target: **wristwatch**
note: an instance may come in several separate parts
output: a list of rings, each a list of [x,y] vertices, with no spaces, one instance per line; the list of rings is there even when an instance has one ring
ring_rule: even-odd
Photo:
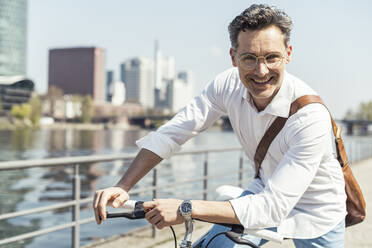
[[[191,220],[192,208],[192,204],[190,200],[184,200],[181,204],[179,208],[179,210],[181,214],[185,219],[187,221]]]

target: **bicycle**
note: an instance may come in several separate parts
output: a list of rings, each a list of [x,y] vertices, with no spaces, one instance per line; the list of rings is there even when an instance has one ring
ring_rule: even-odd
[[[213,237],[209,241],[206,246],[207,248],[213,239],[220,235],[224,235],[237,244],[241,244],[249,246],[253,248],[260,248],[250,241],[243,238],[243,234],[248,234],[262,238],[267,240],[276,242],[280,243],[284,240],[282,236],[275,232],[263,229],[244,229],[243,226],[234,224],[216,223],[230,228],[230,230],[226,232],[217,234]],[[118,213],[107,213],[107,219],[112,218],[117,218],[122,217],[127,218],[132,220],[137,219],[141,219],[145,218],[145,212],[142,205],[144,203],[141,201],[128,200],[122,207],[125,211]],[[185,222],[185,235],[182,241],[178,247],[181,248],[200,248],[205,239],[207,234],[203,236],[193,244],[191,240],[192,236],[194,220],[189,222]],[[175,248],[177,248],[177,241],[175,233],[172,227],[170,225],[175,243]]]

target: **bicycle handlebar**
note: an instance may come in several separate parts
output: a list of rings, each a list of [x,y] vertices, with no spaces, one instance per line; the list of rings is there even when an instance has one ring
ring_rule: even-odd
[[[143,201],[128,200],[120,207],[125,211],[120,213],[107,213],[107,218],[117,218],[122,217],[130,219],[141,219],[145,218],[145,212],[143,208]],[[241,233],[243,233],[251,235],[271,241],[279,243],[282,243],[283,239],[281,235],[276,232],[264,229],[244,229],[243,226],[223,223],[214,223],[224,226],[241,230]],[[204,220],[197,219],[196,220],[202,221]]]
[[[139,201],[129,200],[128,201],[124,203],[121,207],[123,210],[124,208],[124,212],[116,213],[110,213],[106,212],[106,217],[109,218],[116,218],[123,217],[129,219],[141,219],[145,218],[145,212],[143,206],[143,201]],[[101,215],[100,218],[101,220]]]

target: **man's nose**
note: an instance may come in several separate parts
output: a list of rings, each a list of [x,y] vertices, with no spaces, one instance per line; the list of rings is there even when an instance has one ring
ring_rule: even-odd
[[[262,77],[266,75],[269,71],[267,66],[264,61],[257,61],[257,64],[255,70],[255,75],[260,76],[258,77]]]

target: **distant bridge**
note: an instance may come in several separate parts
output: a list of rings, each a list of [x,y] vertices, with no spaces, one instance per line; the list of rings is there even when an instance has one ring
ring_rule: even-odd
[[[129,124],[139,126],[143,128],[155,128],[167,121],[171,119],[175,115],[143,115],[139,116],[134,116],[128,117]],[[346,128],[346,135],[353,135],[357,134],[361,135],[365,135],[369,134],[369,127],[372,126],[372,121],[362,120],[347,120],[343,119],[339,120],[334,120],[338,123],[343,127]],[[227,116],[222,116],[222,128],[226,130],[232,129],[231,124]]]
[[[369,126],[372,126],[372,121],[360,120],[347,120],[343,119],[341,120],[335,120],[336,122],[342,126],[346,127],[346,134],[349,135],[355,135],[356,133],[360,135],[368,135],[369,133]],[[231,124],[228,117],[227,116],[223,116],[222,118],[223,122],[222,126],[224,130],[225,129],[232,129]]]
[[[369,132],[369,126],[371,126],[372,125],[372,121],[362,120],[340,120],[339,122],[343,123],[346,127],[346,134],[349,135],[354,135],[355,133],[355,129],[358,129],[360,135],[367,135]]]
[[[139,116],[128,116],[128,121],[130,125],[134,125],[139,126],[142,128],[155,128],[159,126],[161,124],[171,119],[175,115],[143,115]]]

